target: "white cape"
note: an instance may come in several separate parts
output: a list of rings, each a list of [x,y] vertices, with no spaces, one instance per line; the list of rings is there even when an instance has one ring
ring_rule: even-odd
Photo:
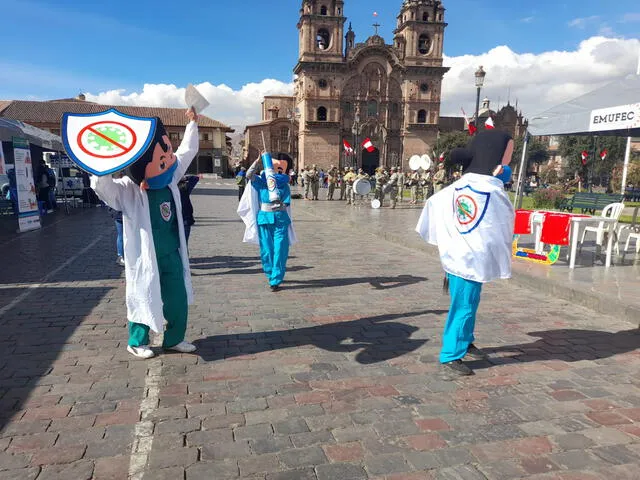
[[[243,240],[244,243],[251,243],[259,245],[259,237],[257,221],[257,216],[260,209],[259,195],[256,189],[248,181],[237,210],[238,214],[245,224],[245,230]],[[292,211],[289,205],[286,210],[291,222],[288,229],[288,235],[290,246],[299,243],[294,229]]]
[[[484,283],[497,279],[511,279],[512,245],[515,216],[514,208],[504,190],[503,183],[495,177],[475,174],[466,174],[462,178],[433,196],[427,201],[417,225],[416,230],[425,241],[438,247],[443,268],[446,272],[468,280]]]

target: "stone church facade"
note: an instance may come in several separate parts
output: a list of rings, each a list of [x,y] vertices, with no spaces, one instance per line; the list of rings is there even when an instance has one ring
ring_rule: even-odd
[[[299,38],[299,60],[294,69],[295,77],[294,105],[296,134],[296,152],[289,152],[299,168],[313,164],[326,169],[329,165],[360,166],[371,172],[380,165],[408,167],[408,160],[412,155],[430,153],[437,137],[440,111],[442,80],[449,68],[443,67],[443,44],[446,25],[444,6],[437,0],[404,0],[398,14],[393,44],[387,44],[377,32],[361,43],[356,43],[356,35],[350,24],[345,32],[344,0],[303,0],[298,24]],[[356,148],[357,156],[344,156],[343,139]],[[364,138],[370,138],[376,149],[371,153],[361,148]],[[267,119],[264,111],[262,123],[246,129],[263,128],[277,119]],[[254,139],[245,146],[246,153],[258,139]]]

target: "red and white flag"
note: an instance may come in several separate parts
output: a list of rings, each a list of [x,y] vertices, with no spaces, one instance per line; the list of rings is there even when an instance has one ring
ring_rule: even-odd
[[[445,152],[442,152],[439,157],[439,162],[442,163],[445,159]]]
[[[463,108],[462,111],[469,134],[469,135],[473,136],[477,131],[477,129],[474,123],[470,122]]]
[[[371,152],[375,151],[376,148],[375,147],[370,139],[371,138],[367,138],[363,141],[362,146],[363,148],[367,150],[367,152],[371,153]]]
[[[581,155],[582,164],[586,166],[589,154],[586,150],[582,152]]]
[[[344,139],[343,140],[343,144],[346,155],[351,155],[354,151],[350,144]]]
[[[601,160],[605,160],[606,156],[607,158],[608,152],[606,148],[600,153],[600,156]]]
[[[374,17],[378,17],[378,12],[376,11],[374,11],[373,14]]]
[[[493,119],[490,117],[486,120],[485,125],[485,129],[495,129],[495,125]]]

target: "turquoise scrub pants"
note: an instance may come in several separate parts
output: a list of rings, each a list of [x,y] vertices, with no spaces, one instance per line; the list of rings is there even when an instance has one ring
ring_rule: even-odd
[[[163,348],[169,348],[175,346],[184,340],[186,331],[188,312],[188,300],[184,280],[181,253],[177,250],[166,255],[157,258],[160,278],[161,294],[163,305],[163,315],[168,324],[164,332]],[[136,346],[149,345],[149,329],[147,325],[129,322],[129,346]]]
[[[440,363],[446,363],[461,359],[465,356],[469,347],[474,341],[474,331],[476,319],[483,284],[447,274],[450,289],[451,303],[442,341],[443,345],[440,355]]]
[[[259,232],[260,250],[261,258],[264,272],[271,286],[277,286],[283,281],[286,271],[286,265],[289,253],[289,242],[288,231],[289,225],[284,225],[267,224],[263,225],[258,225]]]

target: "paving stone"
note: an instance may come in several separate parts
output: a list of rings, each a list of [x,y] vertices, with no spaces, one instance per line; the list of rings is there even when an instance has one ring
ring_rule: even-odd
[[[321,465],[316,468],[317,480],[366,480],[368,477],[364,469],[359,464],[339,463],[328,465]]]
[[[260,455],[268,453],[272,453],[283,452],[293,447],[292,443],[289,436],[276,436],[269,438],[263,438],[250,441],[251,449],[254,453]]]
[[[201,452],[201,456],[202,460],[207,461],[223,460],[229,458],[240,458],[250,454],[250,449],[248,441],[240,441],[236,442],[208,445],[203,445]]]
[[[15,470],[2,470],[2,480],[35,480],[41,471],[40,467],[33,467],[31,468],[27,468]]]
[[[395,473],[399,473],[411,471],[411,468],[402,454],[393,454],[391,455],[381,455],[365,459],[364,465],[367,472],[371,475],[386,475]]]
[[[177,448],[172,450],[164,451],[160,450],[152,451],[149,457],[149,464],[151,468],[160,469],[177,466],[187,467],[197,462],[199,454],[198,449],[185,447],[186,448]]]
[[[267,474],[266,480],[320,480],[313,469],[299,469],[295,470],[292,470],[280,472],[275,472]]]
[[[239,427],[233,430],[233,434],[236,440],[256,439],[267,438],[274,436],[273,428],[270,424],[262,424],[252,425],[244,427]]]
[[[128,477],[129,473],[130,458],[127,456],[121,456],[119,457],[115,457],[101,458],[96,460],[93,475],[93,480],[120,480]]]
[[[640,456],[623,446],[617,445],[615,446],[611,446],[595,448],[591,450],[592,453],[606,461],[614,465],[633,464],[639,465],[640,461]]]
[[[251,475],[262,473],[266,473],[279,470],[279,462],[276,454],[267,454],[265,455],[251,456],[239,459],[238,462],[241,477],[246,478]]]
[[[486,477],[473,466],[469,465],[462,465],[443,469],[438,471],[436,475],[436,480],[486,480]]]
[[[562,450],[581,450],[586,449],[594,445],[594,441],[586,436],[579,434],[566,434],[552,437],[552,441]]]
[[[308,447],[305,448],[290,450],[282,452],[279,455],[280,460],[285,467],[290,468],[294,468],[321,465],[329,462],[328,461],[322,449],[318,447]]]
[[[602,466],[603,460],[585,451],[574,450],[569,452],[559,453],[549,455],[549,459],[555,464],[564,469],[573,470],[590,470],[595,467]]]
[[[159,469],[153,468],[146,471],[144,475],[155,480],[167,480],[184,479],[185,471],[183,467],[171,467]]]
[[[74,463],[61,465],[53,465],[45,466],[38,477],[38,479],[49,480],[67,480],[71,479],[76,480],[88,480],[92,479],[94,467],[93,461],[83,460]]]
[[[240,476],[237,460],[233,459],[226,459],[226,460],[210,462],[205,461],[199,462],[186,468],[186,480],[205,480],[218,479],[222,480],[235,479]]]
[[[298,418],[293,418],[282,422],[278,422],[274,424],[274,429],[276,433],[281,435],[302,433],[309,432],[308,426],[304,419]]]
[[[83,457],[86,448],[85,445],[76,445],[74,446],[57,446],[39,450],[32,455],[31,464],[35,466],[40,465],[59,464],[72,463],[79,460]]]
[[[327,431],[320,431],[316,432],[311,432],[299,433],[290,435],[291,443],[292,441],[294,447],[301,448],[318,444],[326,444],[335,443],[335,440],[331,432]]]
[[[23,454],[0,453],[0,470],[9,470],[23,468],[29,466],[30,461],[28,456]]]
[[[184,419],[176,420],[170,420],[158,423],[155,427],[155,433],[162,435],[162,434],[177,433],[187,433],[199,430],[201,426],[201,421],[197,418],[188,419]]]

